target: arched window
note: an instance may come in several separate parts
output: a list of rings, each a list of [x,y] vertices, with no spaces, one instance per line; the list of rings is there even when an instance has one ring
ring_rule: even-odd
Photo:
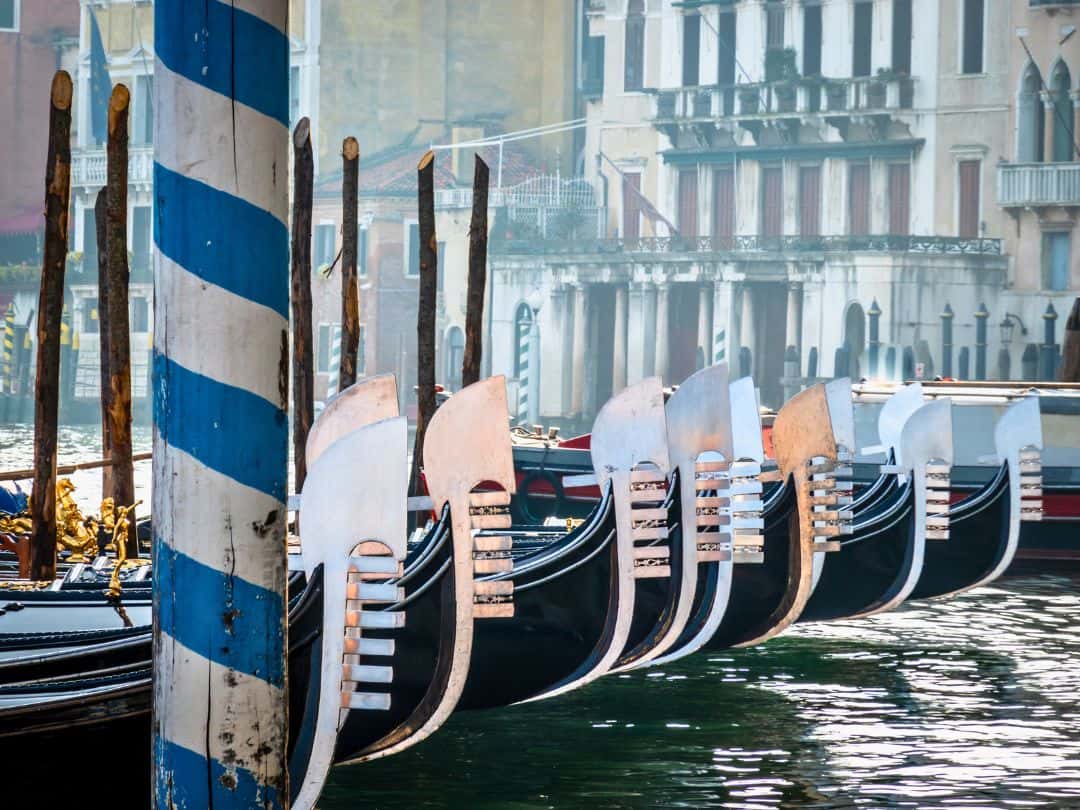
[[[1053,129],[1053,161],[1058,162],[1071,162],[1074,158],[1074,107],[1071,95],[1071,77],[1068,69],[1063,62],[1058,62],[1051,76],[1050,84],[1054,114]]]
[[[522,371],[527,366],[528,354],[528,339],[532,324],[532,313],[528,304],[523,303],[518,306],[515,315],[514,326],[515,330],[514,355],[514,377],[520,379]]]
[[[448,388],[452,391],[458,391],[462,385],[462,371],[465,341],[462,329],[457,326],[451,326],[447,332],[446,343],[446,349],[444,353],[446,365],[444,378]]]
[[[1029,63],[1022,80],[1018,106],[1017,160],[1021,162],[1041,162],[1045,159],[1044,148],[1045,116],[1041,96],[1042,83],[1038,70],[1034,65]]]
[[[644,86],[645,17],[644,0],[628,0],[625,31],[624,66],[624,91],[641,91]]]

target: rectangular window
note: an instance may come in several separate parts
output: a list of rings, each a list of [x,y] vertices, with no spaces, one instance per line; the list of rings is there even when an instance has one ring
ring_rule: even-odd
[[[637,172],[623,174],[622,181],[623,229],[623,239],[634,240],[640,238],[640,221],[641,217],[639,201],[637,196],[640,191],[641,181],[641,174]]]
[[[1069,232],[1048,232],[1043,234],[1042,252],[1043,288],[1050,291],[1064,291],[1070,289],[1070,264],[1071,240]]]
[[[419,270],[420,258],[419,254],[420,248],[420,244],[418,223],[407,223],[408,242],[405,269],[405,276],[414,278],[419,276]]]
[[[961,62],[961,72],[965,74],[979,74],[983,72],[984,50],[984,22],[985,16],[984,0],[963,0],[963,32]]]
[[[140,75],[135,78],[135,104],[133,114],[131,141],[133,145],[150,145],[153,141],[153,113],[152,76]]]
[[[329,223],[316,225],[314,235],[315,241],[313,263],[316,270],[329,266],[334,260],[336,256],[336,226]]]
[[[317,353],[317,373],[331,373],[337,369],[332,367],[331,361],[335,353],[333,346],[336,341],[338,345],[338,360],[340,356],[340,323],[324,323],[319,325]],[[358,365],[363,362],[363,355],[362,350],[358,355]],[[363,338],[363,326],[361,326],[361,347]]]
[[[19,0],[0,0],[0,31],[19,31]]]
[[[717,27],[718,33],[718,82],[722,87],[736,84],[736,72],[737,68],[736,57],[737,38],[736,31],[736,12],[723,12],[719,14]]]
[[[979,236],[980,213],[980,187],[981,161],[977,160],[959,161],[958,168],[959,190],[958,221],[958,236],[962,238],[975,238]]]
[[[361,277],[367,277],[368,271],[369,229],[362,227],[358,231],[358,275]]]
[[[95,211],[93,207],[83,209],[82,225],[83,247],[83,272],[88,273],[95,277],[98,272],[98,253]]]
[[[808,76],[821,75],[822,41],[822,9],[820,5],[806,5],[804,9],[803,44],[803,75]]]
[[[820,225],[821,166],[806,166],[800,168],[799,177],[799,218],[800,236],[805,237],[819,236],[821,232]]]
[[[780,49],[784,47],[785,8],[782,2],[769,2],[766,6],[766,45],[768,49]]]
[[[910,234],[910,165],[906,164],[893,164],[889,166],[889,231],[891,235],[905,236]]]
[[[913,31],[912,0],[893,0],[892,53],[892,67],[895,72],[905,74],[911,74],[912,37]]]
[[[136,296],[131,298],[131,306],[130,304],[131,331],[135,333],[145,333],[149,331],[149,302],[147,298],[142,296]]]
[[[736,205],[735,186],[735,173],[733,167],[726,167],[715,170],[714,175],[714,208],[713,236],[721,249],[730,249],[732,238],[735,232]]]
[[[291,128],[295,126],[300,117],[300,69],[297,65],[290,68],[289,94],[289,112]]]
[[[872,36],[873,2],[860,2],[855,4],[854,11],[853,50],[852,76],[870,76],[872,66]]]
[[[856,163],[849,165],[849,203],[848,208],[849,234],[859,236],[870,234],[870,168],[868,164]]]
[[[781,167],[764,167],[761,171],[762,196],[761,223],[760,234],[765,237],[780,237],[783,233],[783,172]]]
[[[644,0],[629,0],[625,31],[624,68],[624,91],[641,91],[644,86],[645,15],[644,14]]]
[[[149,271],[151,267],[151,229],[152,209],[148,206],[135,206],[132,210],[132,242],[133,264],[132,270],[139,271]]]
[[[80,331],[85,334],[95,334],[100,332],[100,323],[99,302],[97,297],[87,297],[82,300],[82,323]]]
[[[698,200],[697,189],[697,169],[679,171],[679,215],[678,226],[680,234],[685,237],[693,237],[698,235],[697,204]]]
[[[683,79],[682,83],[684,87],[696,87],[699,83],[700,45],[700,26],[701,18],[696,14],[688,14],[683,17]]]

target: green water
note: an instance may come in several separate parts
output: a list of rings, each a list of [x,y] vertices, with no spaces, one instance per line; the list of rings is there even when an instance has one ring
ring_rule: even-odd
[[[949,601],[909,605],[884,617],[802,628],[754,649],[696,656],[681,664],[633,675],[608,677],[566,697],[494,711],[458,714],[431,739],[401,755],[373,763],[336,769],[319,806],[324,810],[352,808],[611,808],[622,807],[839,808],[946,807],[951,808],[1080,807],[1080,576],[1010,580]]]

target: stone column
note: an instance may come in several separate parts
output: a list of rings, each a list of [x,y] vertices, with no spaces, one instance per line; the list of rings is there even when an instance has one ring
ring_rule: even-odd
[[[711,306],[711,290],[709,285],[702,283],[699,288],[698,316],[697,339],[698,351],[704,366],[709,366],[713,364],[712,353],[712,319],[710,310]],[[698,368],[703,367],[698,364]]]
[[[740,330],[740,339],[739,343],[740,349],[744,347],[750,350],[752,363],[751,372],[757,360],[756,355],[755,326],[753,312],[753,299],[750,285],[743,283],[742,288]],[[734,357],[732,361],[736,377],[741,376],[742,372],[739,363],[739,357]]]
[[[663,382],[667,383],[669,359],[669,285],[665,282],[656,284],[657,306],[656,322],[655,361],[654,372]]]
[[[555,284],[552,291],[552,312],[556,322],[554,326],[559,355],[559,369],[557,373],[558,387],[558,414],[564,416],[570,412],[571,402],[569,379],[570,379],[570,365],[569,360],[572,356],[572,294],[564,284]]]
[[[787,298],[786,327],[785,348],[792,345],[798,352],[801,348],[800,343],[801,299],[801,287],[795,283],[790,283],[788,289]]]
[[[617,394],[626,388],[627,382],[627,336],[628,314],[628,290],[626,285],[618,283],[615,288],[614,325],[613,371],[612,376],[612,395]]]
[[[585,355],[587,350],[586,341],[586,301],[587,291],[583,285],[578,284],[573,287],[573,303],[574,311],[573,324],[571,393],[571,414],[578,418],[583,414],[584,398],[584,373]]]
[[[641,381],[645,372],[645,356],[647,313],[645,286],[637,282],[630,282],[628,290],[628,305],[626,339],[627,362],[626,367],[626,384],[631,385]]]
[[[1039,94],[1043,101],[1044,113],[1044,162],[1053,162],[1053,153],[1055,113],[1052,93],[1048,91],[1043,91]]]

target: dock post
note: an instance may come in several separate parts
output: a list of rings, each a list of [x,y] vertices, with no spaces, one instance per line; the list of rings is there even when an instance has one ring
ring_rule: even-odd
[[[420,475],[423,465],[423,442],[427,427],[435,411],[435,330],[438,268],[437,263],[437,243],[434,204],[434,152],[428,151],[418,166],[419,283],[417,360],[418,364],[418,399],[417,422],[409,494],[419,494]]]
[[[984,382],[987,378],[987,369],[988,323],[989,313],[984,303],[979,308],[974,315],[976,322],[975,365],[975,380]]]
[[[1080,298],[1076,298],[1066,322],[1062,353],[1062,360],[1059,378],[1061,382],[1080,382]]]
[[[279,810],[288,806],[285,614],[289,276],[288,161],[289,134],[287,0],[238,4],[159,0],[155,4],[155,253],[153,515],[154,519],[153,802],[157,810],[233,807]]]
[[[314,168],[309,118],[303,117],[293,131],[293,179],[294,197],[292,211],[291,273],[292,341],[293,447],[294,491],[301,492],[306,478],[306,446],[308,434],[314,421],[313,305],[311,284],[312,262],[311,256]]]
[[[68,214],[70,202],[70,149],[72,82],[68,73],[59,70],[52,81],[46,178],[44,256],[38,308],[37,341],[38,345],[35,396],[34,478],[31,503],[32,524],[30,578],[36,580],[51,580],[56,574],[56,525],[55,503],[60,363],[60,339],[68,234]]]
[[[868,377],[875,378],[879,376],[881,344],[880,335],[880,319],[883,312],[875,297],[867,314],[869,326],[868,361]]]
[[[462,375],[462,389],[479,381],[483,348],[483,322],[487,265],[488,233],[489,167],[479,156],[475,156],[475,163],[472,208],[469,235],[468,277],[465,334]]]
[[[947,302],[940,316],[941,321],[942,339],[942,376],[946,378],[951,378],[953,373],[953,322],[955,316],[950,304]]]
[[[107,412],[111,465],[112,490],[104,494],[113,496],[116,508],[131,507],[135,502],[134,475],[132,459],[132,413],[129,302],[129,271],[127,249],[128,123],[130,92],[120,83],[112,91],[108,112],[106,200],[107,222],[106,236],[107,254],[107,309],[99,309],[100,334],[108,333],[109,404]],[[123,539],[127,558],[137,558],[139,554],[134,512],[129,512],[127,537]]]
[[[357,380],[359,339],[358,236],[359,150],[359,142],[354,137],[347,137],[343,143],[342,278],[341,352],[339,370],[338,390],[343,391]]]
[[[1045,381],[1052,381],[1056,380],[1057,361],[1056,324],[1058,317],[1056,310],[1051,302],[1042,316],[1044,324],[1044,342],[1042,347],[1040,380]]]
[[[109,367],[109,332],[99,314],[108,312],[108,223],[107,188],[102,188],[97,194],[95,202],[95,218],[98,265],[99,355],[100,398],[102,417],[102,458],[112,458],[112,442],[110,437],[111,423],[109,415],[112,401],[111,390],[111,377]],[[112,467],[107,465],[102,467],[102,497],[112,497]]]

